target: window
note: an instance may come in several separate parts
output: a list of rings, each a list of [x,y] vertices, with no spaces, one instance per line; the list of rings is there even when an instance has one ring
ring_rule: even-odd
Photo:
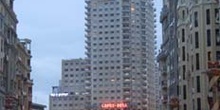
[[[219,9],[215,9],[215,21],[219,21]]]
[[[183,72],[183,80],[185,80],[186,67],[184,64],[182,68],[183,70],[182,69]]]
[[[216,29],[216,33],[215,31],[216,37],[216,45],[219,46],[220,46],[220,36],[219,29]]]
[[[185,47],[183,45],[182,50],[182,60],[185,61]]]
[[[209,25],[210,23],[210,9],[207,9],[206,12],[206,24]]]
[[[196,53],[196,70],[199,70],[200,68],[199,55],[200,54]]]
[[[195,48],[199,48],[199,33],[197,32],[195,32]]]
[[[197,27],[198,27],[198,12],[194,12],[194,26]]]
[[[209,28],[207,31],[207,46],[211,46],[211,32]]]
[[[197,76],[196,78],[196,82],[197,86],[196,84],[197,92],[200,93],[201,92],[200,81],[200,76]]]
[[[180,93],[180,90],[178,89],[180,89],[178,84],[177,87],[177,95],[181,94]]]
[[[216,60],[219,61],[220,59],[220,51],[216,51]]]
[[[186,30],[182,29],[182,42],[185,42],[185,31]]]
[[[187,110],[187,105],[185,103],[183,107],[185,108],[182,110]]]
[[[186,99],[187,98],[186,85],[184,85],[183,88],[183,99]]]
[[[209,50],[208,55],[208,61],[211,61],[211,52]]]
[[[182,18],[185,19],[185,11],[183,9],[182,14]]]
[[[199,98],[197,98],[197,110],[201,110],[201,99]]]

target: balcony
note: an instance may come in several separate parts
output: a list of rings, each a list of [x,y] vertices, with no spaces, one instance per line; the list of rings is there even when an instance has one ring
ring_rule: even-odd
[[[132,86],[130,85],[132,84],[127,84],[125,83],[123,87],[123,89],[128,90],[130,90]]]
[[[168,17],[169,11],[167,6],[164,6],[162,9],[160,16],[161,14],[160,18],[160,21],[161,23]]]
[[[132,99],[129,97],[125,97],[124,100],[126,101],[130,101]]]
[[[162,102],[163,104],[167,104],[168,103],[168,99],[167,95],[163,95],[165,96],[162,96]]]
[[[130,78],[131,76],[131,74],[129,73],[124,73],[124,78]]]
[[[86,86],[91,86],[91,81],[86,80],[85,83]]]
[[[91,51],[91,47],[89,46],[85,46],[85,48],[89,54]]]
[[[91,37],[91,36],[87,34],[84,36],[88,39],[92,38]]]
[[[162,74],[160,74],[164,77],[168,76],[167,75],[167,72],[166,71],[162,71]]]
[[[88,6],[85,6],[86,11],[87,10],[88,10],[92,9]]]
[[[167,50],[161,50],[163,51],[159,52],[159,56],[158,54],[157,59],[158,61],[162,60],[166,60],[166,59],[168,55]]]
[[[162,88],[165,92],[168,88],[168,86],[166,82],[164,81],[162,81]]]
[[[91,1],[92,0],[85,0],[85,1],[88,5]]]
[[[87,56],[91,56],[91,53],[90,52],[86,52],[85,53]]]
[[[128,90],[126,90],[126,92],[125,90],[123,94],[126,95],[131,95],[131,92]]]
[[[27,79],[26,81],[27,83],[32,85],[33,84],[33,80],[31,79]]]
[[[85,23],[85,26],[89,27],[91,24],[92,23],[89,22]]]
[[[179,101],[178,97],[173,97],[170,99],[170,103],[169,103],[171,108],[178,108],[179,106]]]
[[[125,66],[124,65],[123,70],[131,70],[131,67],[129,66]]]
[[[87,32],[88,33],[92,32],[91,31],[91,29],[88,28],[84,30]]]
[[[89,46],[91,46],[91,41],[90,40],[86,40],[85,43]]]
[[[90,18],[89,17],[85,17],[86,22],[87,21],[90,21]]]
[[[129,78],[125,79],[124,78],[124,82],[125,84],[133,82],[130,80],[132,79],[127,79]]]
[[[92,86],[86,86],[85,89],[87,89],[87,90],[92,88],[90,87]]]

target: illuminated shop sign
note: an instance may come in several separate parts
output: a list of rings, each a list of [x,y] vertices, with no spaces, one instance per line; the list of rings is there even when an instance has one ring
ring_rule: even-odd
[[[54,93],[49,96],[56,97],[68,96],[68,93]]]
[[[105,109],[114,108],[127,108],[129,106],[125,103],[103,103],[102,105],[101,103],[101,108]]]

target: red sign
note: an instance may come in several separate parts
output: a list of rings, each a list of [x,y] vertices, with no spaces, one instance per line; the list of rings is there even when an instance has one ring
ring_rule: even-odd
[[[125,103],[105,103],[101,105],[101,108],[105,109],[114,108],[127,108],[129,106]]]

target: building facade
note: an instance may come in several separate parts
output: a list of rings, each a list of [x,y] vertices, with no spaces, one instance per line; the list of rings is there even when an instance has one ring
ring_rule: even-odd
[[[152,79],[154,72],[155,65],[154,63],[155,47],[154,14],[153,1],[145,0],[86,0],[87,8],[86,17],[86,38],[87,50],[86,55],[90,61],[91,69],[91,86],[89,86],[91,93],[91,101],[90,110],[103,110],[112,109],[117,110],[121,109],[136,110],[151,110],[156,106],[152,103],[155,101],[152,97],[153,97],[153,83]],[[117,107],[117,104],[121,104],[125,106]]]
[[[88,60],[84,59],[73,59],[71,60],[63,60],[62,63],[62,78],[60,81],[60,85],[58,86],[53,87],[53,90],[49,100],[50,100],[49,109],[52,110],[85,110],[86,108],[86,103],[88,103],[89,91],[86,91],[87,89],[86,85],[90,85],[92,83],[88,82],[91,76],[89,70],[89,65]]]
[[[53,92],[50,96],[50,110],[105,110],[155,110],[157,106],[155,83],[155,47],[155,24],[154,4],[152,0],[85,0],[86,4],[86,36],[86,50],[87,60],[79,59],[62,61],[62,79],[59,86],[54,88]]]
[[[161,77],[163,110],[167,109],[169,110],[173,109],[184,110],[219,110],[219,100],[218,96],[219,92],[219,88],[218,84],[219,78],[218,72],[215,68],[216,65],[218,65],[219,57],[219,44],[219,34],[219,0],[179,0],[175,3],[171,0],[164,0],[163,2],[164,6],[161,13],[161,22],[163,26],[163,43],[161,47],[161,51],[158,57],[160,63],[161,73]],[[173,35],[169,33],[171,32],[175,34],[174,38],[177,43],[169,42]],[[176,75],[172,76],[172,69],[176,70],[175,74]],[[173,47],[177,51],[172,51],[172,47],[168,47],[173,45],[177,45]],[[176,59],[176,62],[169,58],[172,57]],[[175,16],[170,15],[172,12]],[[176,27],[173,31],[172,27]],[[176,7],[172,10],[172,7]],[[173,64],[178,66],[172,66]],[[174,56],[171,55],[174,53]]]
[[[14,0],[1,0],[0,3],[0,109],[3,110],[13,109],[14,110],[30,110],[30,106],[32,98],[32,89],[32,80],[29,84],[30,78],[30,74],[31,70],[30,61],[31,57],[30,48],[26,47],[27,45],[22,41],[18,39],[16,31],[18,21],[14,12],[13,8],[13,4]],[[21,79],[20,75],[24,76],[27,78],[25,79]],[[22,81],[22,85],[20,85],[21,83]]]
[[[177,6],[178,0],[163,0],[163,6],[160,17],[160,21],[162,24],[162,40],[161,49],[158,56],[157,57],[158,63],[159,61],[159,66],[161,74],[161,79],[160,77],[161,83],[161,94],[162,104],[161,106],[162,110],[169,110],[177,107],[173,106],[171,106],[172,102],[172,100],[178,97],[178,82],[179,77],[178,72],[178,51],[177,32]]]
[[[31,110],[32,100],[32,91],[33,81],[31,78],[31,44],[31,40],[27,39],[20,39],[18,42],[16,50],[17,50],[17,54],[16,69],[16,91],[16,97],[17,105],[16,110]],[[11,103],[7,102],[6,105]]]
[[[0,3],[1,10],[0,11],[0,29],[1,33],[0,37],[1,41],[0,45],[1,49],[0,54],[0,77],[0,109],[5,109],[5,101],[9,92],[14,91],[15,89],[13,85],[15,84],[15,79],[13,79],[13,75],[11,75],[15,73],[15,62],[12,61],[16,59],[14,52],[15,48],[15,40],[17,36],[16,35],[16,28],[17,20],[15,14],[13,10],[13,0],[1,0]],[[9,84],[12,83],[14,84]]]
[[[178,2],[178,33],[179,67],[180,82],[179,83],[180,94],[179,96],[180,102],[179,106],[181,110],[195,110],[193,109],[200,110],[215,110],[219,109],[219,102],[213,99],[212,101],[213,97],[219,97],[212,94],[215,90],[210,86],[214,85],[213,81],[217,82],[218,78],[214,78],[211,82],[209,77],[211,73],[204,74],[209,70],[209,62],[214,62],[219,61],[220,57],[220,53],[219,48],[220,44],[219,23],[219,11],[218,6],[219,8],[218,0],[208,1],[210,0],[202,0],[198,1],[188,0],[183,0]]]
[[[161,81],[160,83],[161,79],[160,81],[161,76],[158,65],[154,66],[156,67],[155,69],[154,80],[155,85],[154,83],[155,87],[154,85],[155,90],[154,94],[155,93],[154,97],[155,95],[155,102],[154,100],[155,104],[155,110],[162,110],[161,107],[162,103],[161,98]]]

